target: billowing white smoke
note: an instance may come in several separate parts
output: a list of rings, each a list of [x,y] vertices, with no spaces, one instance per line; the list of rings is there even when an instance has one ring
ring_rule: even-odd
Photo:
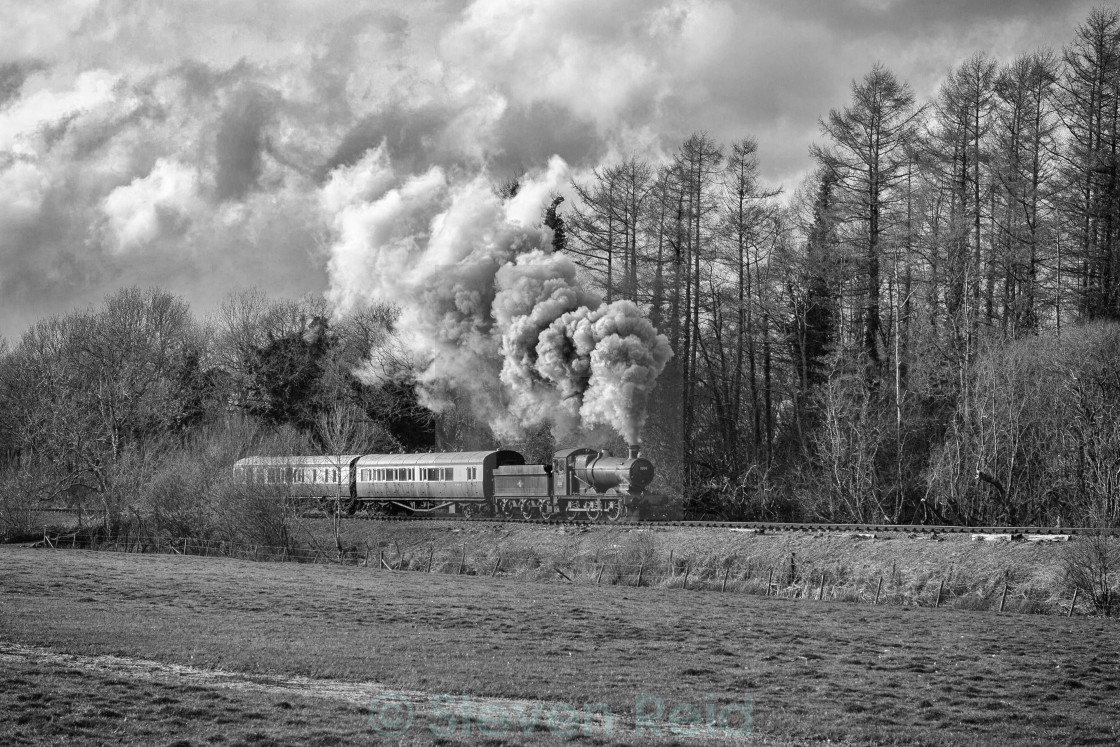
[[[570,413],[578,402],[578,412],[584,426],[604,424],[615,429],[630,444],[640,444],[640,432],[646,421],[648,397],[672,353],[665,337],[659,334],[642,311],[631,301],[619,301],[593,309],[584,306],[561,316],[543,333],[537,346],[539,360],[537,368],[544,377],[557,384],[561,392],[569,393],[564,404]]]
[[[659,335],[637,306],[627,301],[604,305],[598,296],[580,285],[573,262],[551,250],[552,231],[542,225],[542,205],[569,180],[565,162],[554,156],[545,172],[525,179],[515,197],[502,201],[486,178],[457,179],[437,167],[407,179],[396,176],[383,149],[376,149],[353,166],[336,170],[321,192],[321,205],[334,227],[330,262],[331,298],[340,316],[371,300],[390,301],[402,308],[397,330],[418,367],[422,402],[439,412],[460,398],[501,437],[517,437],[527,426],[549,424],[560,438],[601,425],[611,427],[633,444],[639,441],[648,395],[671,354],[666,338]]]

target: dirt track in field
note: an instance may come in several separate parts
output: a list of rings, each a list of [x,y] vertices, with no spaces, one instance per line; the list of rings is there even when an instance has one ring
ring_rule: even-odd
[[[468,700],[413,690],[390,688],[375,682],[351,682],[294,676],[255,675],[110,655],[79,655],[62,653],[46,648],[0,641],[0,662],[17,665],[46,664],[152,681],[254,692],[286,697],[311,697],[341,701],[370,708],[371,720],[380,717],[387,720],[381,726],[392,732],[392,719],[407,713],[409,722],[434,723],[453,713],[460,724],[470,721],[495,724],[500,723],[531,732],[547,726],[551,710],[568,705],[538,701],[472,697]],[[617,728],[633,733],[636,725],[634,719],[622,714],[609,714],[609,724],[601,712],[591,712],[585,720],[582,712],[578,722],[586,735],[612,735]]]

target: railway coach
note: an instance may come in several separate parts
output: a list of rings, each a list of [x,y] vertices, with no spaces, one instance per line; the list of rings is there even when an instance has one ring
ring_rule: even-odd
[[[494,472],[508,466],[525,465],[525,459],[519,452],[508,450],[490,451],[373,455],[360,456],[355,463],[355,496],[359,505],[382,511],[397,509],[413,513],[444,511],[470,516],[484,512],[494,501]]]

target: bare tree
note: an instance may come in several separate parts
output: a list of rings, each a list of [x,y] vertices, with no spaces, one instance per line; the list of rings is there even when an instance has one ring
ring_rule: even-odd
[[[906,198],[902,188],[907,177],[908,154],[922,109],[916,107],[912,90],[883,66],[877,63],[861,82],[853,82],[851,104],[842,110],[833,110],[819,126],[831,143],[823,147],[815,146],[810,150],[821,167],[829,171],[834,182],[834,216],[842,236],[848,237],[857,256],[862,255],[862,352],[868,362],[876,369],[885,358],[881,303],[881,261],[890,231],[901,221],[898,204]]]

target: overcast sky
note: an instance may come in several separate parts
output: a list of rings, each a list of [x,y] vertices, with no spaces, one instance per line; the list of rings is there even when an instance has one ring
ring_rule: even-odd
[[[808,146],[819,137],[817,119],[847,102],[852,82],[879,60],[912,86],[920,100],[931,98],[948,70],[979,50],[1003,62],[1043,46],[1061,50],[1095,2],[1074,0],[512,0],[363,2],[358,0],[56,0],[46,3],[0,0],[0,334],[13,340],[38,318],[96,302],[120,287],[156,285],[182,294],[203,317],[230,291],[256,286],[274,295],[294,296],[326,290],[332,242],[331,171],[356,164],[382,143],[398,179],[437,168],[450,180],[472,178],[484,170],[496,180],[549,167],[549,156],[559,155],[574,173],[624,155],[657,156],[669,153],[691,132],[705,130],[724,144],[747,135],[757,138],[763,174],[770,185],[793,190],[809,169]]]

